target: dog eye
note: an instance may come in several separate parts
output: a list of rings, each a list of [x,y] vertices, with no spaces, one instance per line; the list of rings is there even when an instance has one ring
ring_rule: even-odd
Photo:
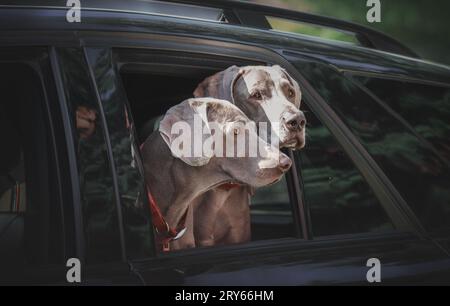
[[[261,93],[258,91],[255,92],[250,96],[255,99],[260,100],[262,97]]]
[[[294,90],[290,89],[288,91],[288,97],[290,98],[292,98],[296,95],[295,94]]]

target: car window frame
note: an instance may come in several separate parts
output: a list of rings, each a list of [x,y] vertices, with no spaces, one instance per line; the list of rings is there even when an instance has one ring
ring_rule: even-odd
[[[253,60],[257,59],[265,62],[269,64],[277,64],[283,66],[300,84],[305,91],[310,101],[308,105],[311,109],[319,118],[326,127],[329,128],[336,124],[330,124],[337,115],[331,109],[326,109],[326,102],[322,100],[320,96],[289,61],[280,54],[269,49],[242,44],[221,42],[212,39],[196,40],[196,44],[188,44],[189,38],[183,37],[181,40],[178,36],[168,35],[138,34],[128,39],[120,35],[114,37],[113,33],[108,33],[112,35],[109,45],[112,48],[120,48],[154,50],[187,51],[202,54],[203,53],[228,56],[234,56],[241,59]],[[340,126],[339,130],[345,130],[344,135],[337,136],[332,132],[333,136],[340,145],[344,146],[342,140],[351,144],[351,150],[366,157],[368,154],[363,148],[355,144],[354,137],[351,132],[344,127]],[[280,239],[257,242],[252,242],[236,246],[225,246],[225,248],[245,250],[247,248],[252,248],[252,245],[263,245],[278,244]],[[95,39],[95,33],[83,35],[83,40],[87,47],[105,47]],[[403,233],[408,236],[411,232],[417,235],[421,231],[415,228],[413,224],[408,224],[408,230],[398,230],[394,233]],[[302,195],[299,195],[300,208],[304,213],[301,218],[307,219],[308,214],[305,208]],[[287,238],[282,240],[287,244],[308,241],[305,239],[293,239]],[[196,250],[183,250],[171,253],[174,254],[184,254],[187,252],[194,252],[203,248],[196,248]],[[379,234],[370,234],[361,234],[369,239],[375,236],[379,236]],[[227,46],[226,55],[220,47]],[[399,223],[390,216],[389,217],[394,224]],[[163,258],[173,255],[165,254],[162,256],[155,256]],[[372,185],[368,182],[376,194],[381,192],[374,189]],[[309,225],[309,221],[305,220],[303,224]],[[318,103],[322,108],[313,107]],[[321,116],[316,113],[325,114],[327,116]],[[407,219],[409,217],[403,215],[402,217]],[[325,241],[331,237],[326,237]],[[363,178],[367,181],[367,177]]]
[[[54,216],[60,218],[61,232],[61,248],[59,258],[62,263],[29,264],[10,267],[18,273],[12,281],[20,283],[42,282],[60,283],[65,277],[65,259],[76,255],[75,236],[73,218],[74,203],[70,189],[70,176],[66,176],[67,160],[63,157],[67,152],[65,147],[60,106],[52,62],[51,48],[47,46],[35,46],[27,44],[21,45],[0,45],[0,51],[2,55],[6,54],[6,58],[2,57],[0,62],[24,64],[31,68],[39,78],[39,85],[42,91],[42,110],[47,140],[49,179],[54,185],[54,194],[49,196],[49,201],[58,206],[58,214]],[[0,276],[0,282],[4,281]]]
[[[353,133],[350,129],[336,113],[326,101],[301,74],[300,76],[305,90],[311,90],[314,103],[308,104],[313,112],[318,105],[323,108],[325,112],[318,110],[315,114],[322,123],[330,132],[343,149],[346,154],[350,158],[379,199],[381,204],[398,231],[413,232],[420,237],[426,237],[428,234],[393,184]],[[283,53],[293,62],[297,60],[312,62],[321,64],[345,77],[338,68],[314,57],[293,51],[288,51]]]
[[[292,215],[294,223],[295,233],[296,237],[291,239],[307,239],[303,233],[307,233],[307,231],[301,228],[304,222],[300,222],[301,218],[300,211],[302,211],[301,206],[303,206],[301,194],[295,190],[298,190],[295,176],[288,174],[286,178],[286,187],[288,191],[292,210]],[[144,55],[150,57],[151,55],[156,49],[146,48],[144,52],[141,48],[116,48],[112,48],[113,56],[114,58],[114,53],[126,54],[126,60],[117,62],[115,58],[115,65],[119,71],[121,67],[128,66],[133,66],[137,63],[145,63],[145,59],[139,58],[143,55],[141,52],[148,53]],[[207,53],[208,55],[218,59],[221,59],[233,62],[237,61],[251,63],[256,61],[249,58],[244,59],[223,54],[220,55]],[[187,53],[181,49],[176,51],[172,51],[171,55],[182,55]],[[167,254],[159,254],[155,252],[157,257],[160,256],[164,256]],[[125,103],[127,104],[127,108],[130,109],[128,99]],[[141,53],[138,55],[134,55],[132,51]],[[290,150],[285,153],[292,154]],[[270,239],[267,241],[274,240],[280,240],[278,239]],[[186,250],[181,250],[177,252],[183,252]],[[281,238],[282,239],[289,239],[291,238]],[[131,70],[127,70],[128,73]],[[253,241],[248,243],[255,242]]]

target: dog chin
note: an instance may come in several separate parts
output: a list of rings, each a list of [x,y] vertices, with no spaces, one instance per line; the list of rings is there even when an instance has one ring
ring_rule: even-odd
[[[278,176],[280,177],[275,177],[272,179],[263,179],[265,180],[255,182],[251,187],[255,188],[259,188],[273,185],[279,182],[280,181],[282,176]]]
[[[289,148],[293,150],[299,150],[305,147],[305,142],[303,138],[299,137],[295,137],[290,139],[289,139],[280,143],[280,148]]]
[[[272,185],[280,181],[283,176],[284,172],[277,168],[269,168],[271,169],[266,169],[257,173],[257,181],[259,186],[254,186],[256,187],[267,186]]]
[[[282,177],[281,176],[275,179],[267,185],[266,186],[274,185],[274,184],[278,183],[281,179]]]

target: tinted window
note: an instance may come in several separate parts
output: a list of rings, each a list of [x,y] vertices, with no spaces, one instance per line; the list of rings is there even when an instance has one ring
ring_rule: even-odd
[[[298,155],[300,172],[303,180],[303,186],[304,198],[311,215],[312,231],[314,236],[365,233],[392,230],[393,226],[378,200],[367,183],[326,127],[322,125],[312,112],[309,112],[306,106],[301,107],[306,110],[307,123],[307,136],[306,147]]]
[[[443,161],[428,144],[417,137],[416,131],[407,126],[399,118],[395,117],[391,108],[370,96],[355,84],[337,72],[320,63],[302,62],[296,62],[297,66],[314,87],[360,140],[422,222],[429,229],[439,229],[450,225],[450,190],[449,185],[450,179],[447,165]]]
[[[364,86],[368,88],[379,98],[400,115],[413,127],[416,132],[433,146],[442,157],[449,161],[450,159],[450,89],[445,87],[441,87],[412,83],[401,81],[386,80],[374,78],[358,78]]]
[[[121,259],[121,249],[116,202],[111,169],[106,149],[105,134],[101,120],[99,106],[93,86],[90,82],[89,74],[82,50],[73,48],[62,48],[57,50],[70,114],[72,119],[73,130],[77,132],[74,136],[77,153],[82,205],[83,221],[86,249],[86,257],[88,263]]]
[[[281,181],[273,185],[256,189],[255,194],[252,196],[250,209],[251,215],[251,232],[252,240],[258,240],[279,238],[292,237],[296,235],[291,202],[285,176],[284,175]]]
[[[138,142],[136,141],[131,113],[128,112],[125,93],[120,82],[120,76],[113,65],[111,49],[88,49],[89,60],[94,70],[94,75],[104,112],[113,153],[118,183],[126,249],[128,258],[140,258],[149,256],[153,252],[150,213],[147,204],[144,200],[145,194],[143,171],[136,157],[139,151]]]
[[[44,91],[42,87],[43,81],[40,77],[42,72],[37,64],[33,67],[26,64],[18,63],[0,63],[0,140],[1,144],[0,157],[0,278],[6,276],[11,268],[13,277],[20,277],[21,268],[56,263],[62,263],[64,254],[63,243],[63,235],[61,203],[57,197],[58,191],[58,184],[54,169],[55,163],[47,117],[45,112],[46,102]],[[48,60],[46,53],[42,52],[38,55]],[[4,59],[3,50],[0,50],[0,58]]]

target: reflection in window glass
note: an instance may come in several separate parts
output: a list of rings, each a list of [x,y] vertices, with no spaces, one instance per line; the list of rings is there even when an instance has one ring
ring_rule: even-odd
[[[450,90],[449,88],[410,83],[399,81],[386,80],[374,78],[358,78],[361,82],[383,101],[404,118],[414,129],[418,133],[433,145],[437,150],[439,154],[447,160],[450,160]]]
[[[89,263],[116,260],[120,259],[121,249],[118,222],[112,178],[112,174],[107,154],[103,128],[99,116],[100,112],[94,90],[89,80],[89,75],[82,50],[74,48],[60,48],[58,54],[69,108],[77,134],[75,135],[75,141],[78,157],[83,219],[86,249],[86,258]]]
[[[311,112],[306,112],[307,122],[307,138],[306,147],[299,154],[301,175],[302,177],[306,204],[310,211],[313,235],[317,236],[374,232],[392,230],[393,226],[378,200],[366,182],[328,130]]]
[[[286,177],[283,176],[282,180],[276,184],[256,189],[254,195],[251,199],[251,226],[252,240],[274,239],[278,238],[295,237],[295,229],[293,217],[293,211],[290,202],[289,194],[286,182]]]
[[[126,95],[120,83],[118,73],[113,64],[111,50],[107,48],[105,49],[90,48],[87,52],[90,63],[93,68],[96,83],[105,115],[113,153],[118,183],[127,257],[135,259],[149,257],[153,252],[152,239],[153,234],[151,228],[150,212],[144,198],[145,194],[143,173],[138,170],[139,161],[137,157],[138,147],[134,135],[133,121],[126,107]]]
[[[440,230],[446,228],[450,225],[450,178],[448,166],[443,161],[427,143],[420,140],[415,133],[393,116],[381,105],[353,83],[335,71],[322,64],[310,62],[298,61],[296,65],[312,85],[330,105],[359,139],[406,201],[426,228],[433,230]]]

